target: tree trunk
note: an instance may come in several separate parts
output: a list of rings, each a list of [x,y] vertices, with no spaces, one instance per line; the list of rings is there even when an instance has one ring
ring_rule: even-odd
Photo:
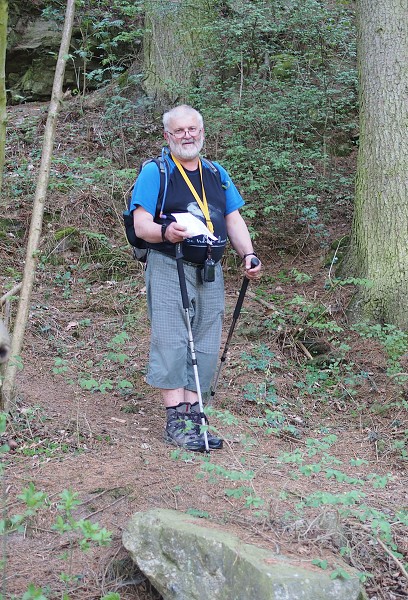
[[[145,32],[143,44],[144,50],[144,69],[145,77],[143,85],[147,95],[154,99],[160,108],[187,100],[194,71],[197,66],[200,47],[200,38],[209,13],[209,6],[200,2],[192,3],[185,0],[171,0],[165,3],[156,2],[152,0],[145,0]]]
[[[0,320],[0,364],[5,363],[8,359],[10,348],[10,339],[6,328],[1,319]],[[1,387],[1,380],[0,382],[0,389]]]
[[[355,207],[348,264],[357,276],[370,281],[372,288],[362,287],[356,298],[353,308],[355,318],[362,318],[381,323],[391,323],[403,329],[408,329],[408,313],[407,309],[408,287],[408,104],[407,96],[408,82],[408,17],[406,0],[359,0],[357,10],[359,79],[360,83],[360,142],[357,166]]]
[[[5,147],[6,125],[7,114],[6,111],[6,99],[5,76],[5,65],[7,41],[8,0],[0,0],[0,194],[2,187],[3,176],[5,157]]]
[[[28,317],[32,290],[34,281],[40,237],[42,228],[43,215],[50,170],[57,117],[62,95],[62,90],[66,61],[68,56],[74,16],[75,0],[67,0],[67,6],[61,44],[57,62],[52,93],[44,135],[41,160],[35,195],[25,262],[21,292],[11,346],[10,359],[7,366],[3,383],[2,394],[4,409],[8,412],[12,398],[18,365],[18,358],[21,352],[24,334]]]

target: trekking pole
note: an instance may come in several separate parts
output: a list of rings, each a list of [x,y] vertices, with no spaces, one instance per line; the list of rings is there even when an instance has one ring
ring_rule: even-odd
[[[191,355],[199,406],[202,427],[204,425],[203,434],[205,446],[205,451],[209,453],[209,448],[207,432],[200,384],[198,370],[197,362],[191,325],[189,311],[189,302],[185,277],[183,262],[182,260],[183,256],[181,243],[176,243],[176,258],[183,308],[184,309],[188,333],[188,338]]]
[[[208,404],[211,404],[215,395],[221,371],[226,359],[230,343],[235,327],[237,321],[239,317],[249,282],[249,278],[245,275],[242,284],[237,302],[234,310],[232,322],[229,331],[223,352],[221,358],[220,363],[215,375],[211,390]],[[256,267],[259,263],[258,258],[254,257],[251,261],[251,268]]]

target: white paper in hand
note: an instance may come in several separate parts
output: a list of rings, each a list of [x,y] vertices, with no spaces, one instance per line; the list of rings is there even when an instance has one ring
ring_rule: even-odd
[[[188,237],[193,237],[203,235],[212,240],[218,240],[210,231],[203,222],[196,217],[192,214],[188,212],[182,213],[172,213],[172,216],[176,219],[177,223],[186,227],[187,229]]]

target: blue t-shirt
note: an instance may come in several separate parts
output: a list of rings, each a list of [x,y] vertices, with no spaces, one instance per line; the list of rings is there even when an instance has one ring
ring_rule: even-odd
[[[211,244],[211,257],[216,261],[221,259],[227,240],[227,234],[225,216],[242,207],[245,203],[225,169],[217,163],[211,163],[216,167],[217,173],[203,160],[202,165],[203,182],[211,220],[214,227],[214,234],[218,239]],[[168,169],[168,183],[162,215],[155,221],[159,223],[168,222],[174,219],[170,213],[189,212],[206,224],[205,218],[197,202],[172,159],[167,154],[166,158]],[[152,162],[146,164],[138,176],[133,191],[129,210],[134,210],[137,206],[141,206],[155,218],[157,200],[160,189],[160,172],[156,163]],[[204,235],[186,239],[183,243],[183,254],[185,259],[191,262],[202,264],[207,257],[207,241]],[[194,171],[184,170],[202,200],[202,189],[199,168]],[[175,256],[175,245],[170,243],[150,244],[148,246],[170,255]]]

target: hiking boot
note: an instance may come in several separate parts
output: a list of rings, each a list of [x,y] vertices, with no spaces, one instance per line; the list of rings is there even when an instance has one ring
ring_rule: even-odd
[[[222,449],[223,445],[223,439],[213,435],[207,428],[207,437],[209,449]],[[191,411],[189,415],[191,420],[198,425],[198,430],[200,433],[200,426],[202,425],[201,420],[200,413]],[[205,421],[206,425],[209,425],[208,417],[204,416]],[[201,434],[203,441],[204,443],[204,436],[205,435]]]
[[[168,416],[166,428],[166,440],[175,445],[186,449],[192,451],[204,452],[206,448],[203,435],[200,432],[200,428],[193,422],[191,413],[184,413],[174,410]]]

